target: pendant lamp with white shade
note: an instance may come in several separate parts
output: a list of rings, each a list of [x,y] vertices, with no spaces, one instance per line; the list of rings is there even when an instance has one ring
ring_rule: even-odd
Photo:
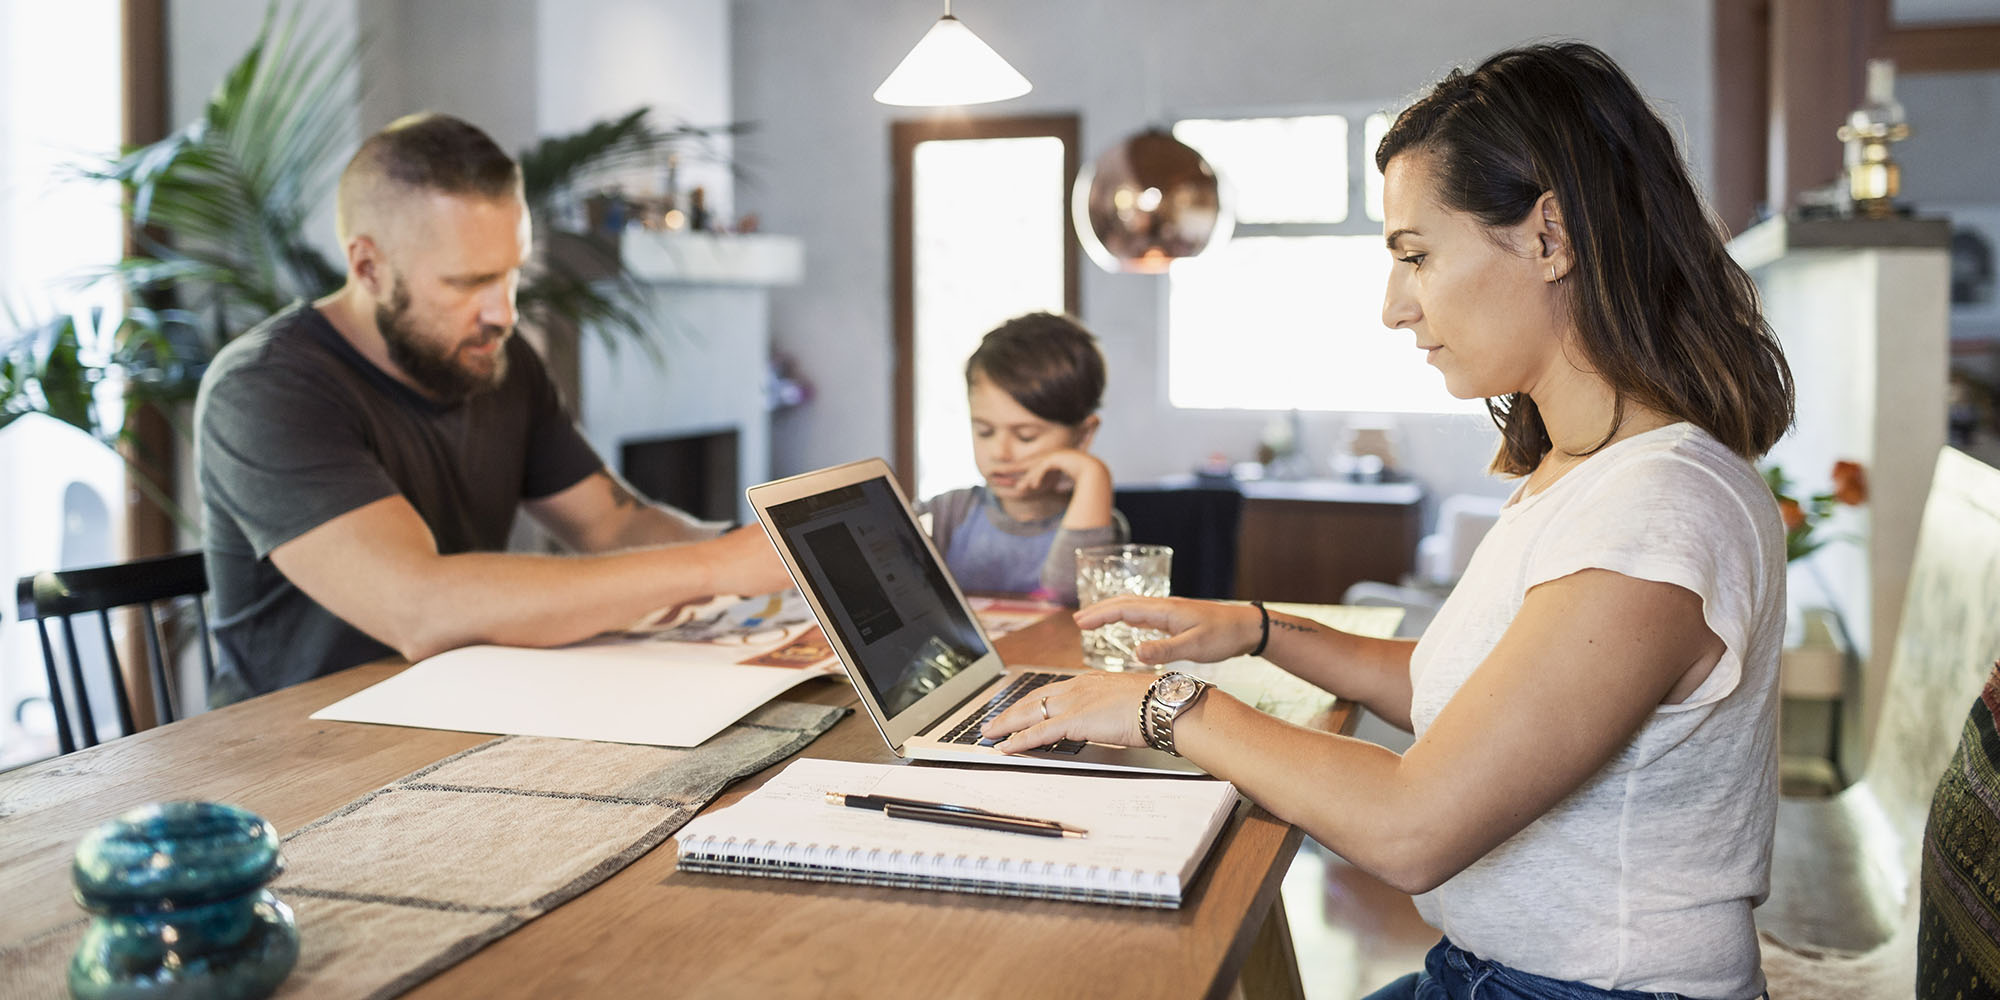
[[[872,95],[878,103],[903,106],[943,106],[988,103],[1017,97],[1030,92],[1031,83],[950,13],[950,0],[946,0],[945,12]]]

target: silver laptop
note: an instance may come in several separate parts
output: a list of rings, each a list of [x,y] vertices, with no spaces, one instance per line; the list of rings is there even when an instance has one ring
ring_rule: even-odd
[[[1033,689],[1081,671],[1056,667],[1009,667],[1000,660],[883,460],[871,459],[750,487],[747,494],[756,514],[833,645],[864,706],[892,750],[900,756],[928,760],[1200,775],[1198,766],[1158,750],[1069,741],[1015,755],[1003,754],[979,736],[979,725],[1014,702],[1034,698]]]

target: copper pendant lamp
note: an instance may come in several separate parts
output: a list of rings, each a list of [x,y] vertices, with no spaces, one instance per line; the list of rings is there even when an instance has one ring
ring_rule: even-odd
[[[1072,196],[1072,218],[1080,241],[1093,260],[1109,272],[1164,274],[1173,260],[1198,254],[1209,246],[1226,242],[1233,228],[1233,218],[1221,181],[1200,154],[1164,130],[1153,128],[1133,135],[1103,153],[1079,174]]]

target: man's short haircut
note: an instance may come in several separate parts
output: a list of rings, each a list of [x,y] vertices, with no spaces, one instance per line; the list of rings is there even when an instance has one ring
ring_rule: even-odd
[[[1038,312],[1012,318],[987,334],[966,364],[967,384],[982,376],[1039,418],[1070,427],[1080,424],[1099,409],[1106,382],[1106,364],[1095,338],[1081,324],[1067,316]]]
[[[363,142],[342,173],[337,196],[337,222],[342,242],[353,236],[357,213],[368,213],[382,199],[421,191],[498,198],[520,194],[522,181],[520,166],[481,129],[455,116],[426,112],[400,118]]]

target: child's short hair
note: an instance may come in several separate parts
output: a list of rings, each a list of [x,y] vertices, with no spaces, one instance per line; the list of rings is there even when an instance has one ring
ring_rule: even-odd
[[[1081,423],[1099,409],[1106,380],[1106,363],[1093,335],[1073,318],[1037,311],[1010,319],[986,334],[965,365],[968,388],[977,376],[986,378],[1036,416],[1055,423],[1072,426]]]

